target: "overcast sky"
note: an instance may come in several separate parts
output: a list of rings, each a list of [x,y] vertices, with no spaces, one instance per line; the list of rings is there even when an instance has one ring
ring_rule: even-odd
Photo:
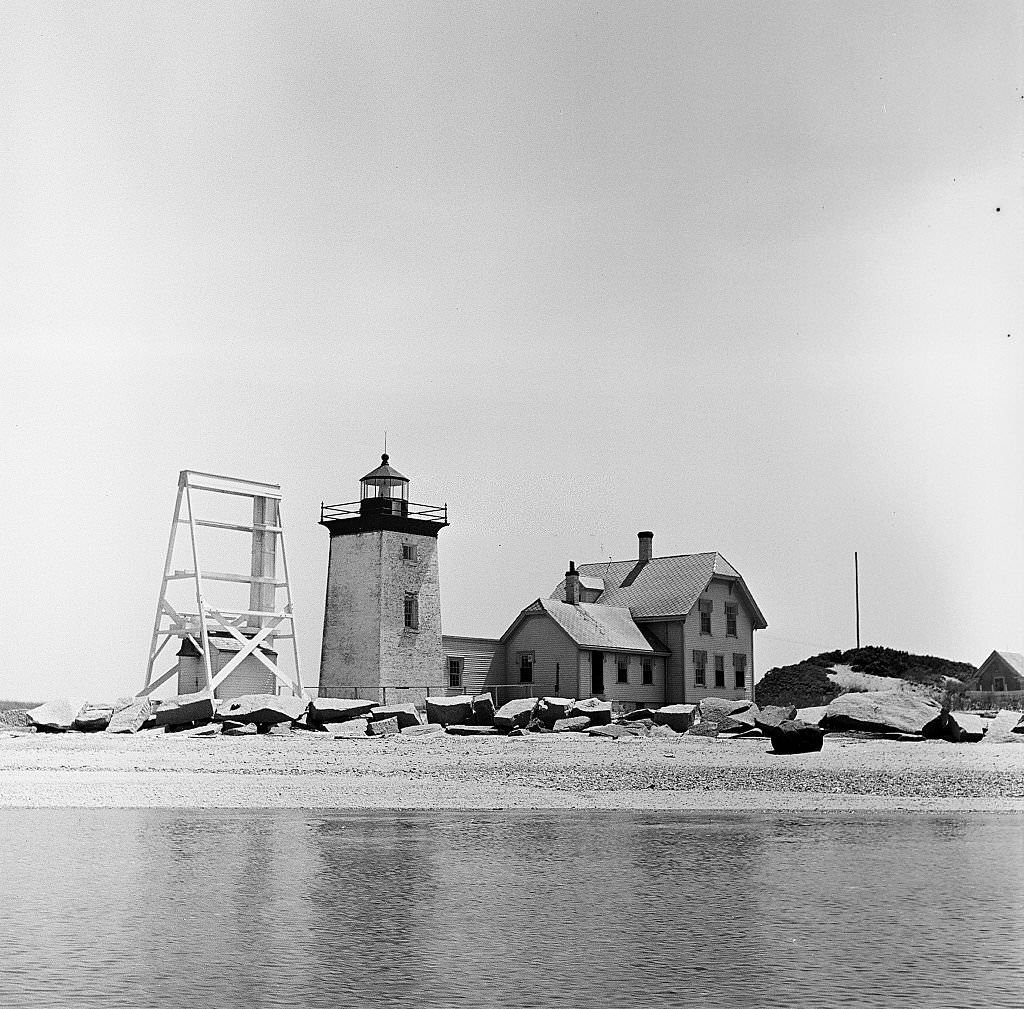
[[[305,679],[317,681],[328,537],[317,524],[319,503],[355,499],[359,477],[378,463],[384,438],[416,501],[448,503],[452,525],[440,534],[444,631],[496,636],[575,562],[634,557],[638,529],[653,529],[656,556],[718,549],[744,576],[770,625],[754,639],[756,671],[854,642],[853,551],[860,551],[862,641],[980,663],[993,648],[1024,651],[1022,177],[1022,17],[1019,3],[647,4],[7,3],[0,6],[0,453],[0,606],[5,634],[0,697],[127,694],[141,688],[179,470],[189,468],[280,482]]]

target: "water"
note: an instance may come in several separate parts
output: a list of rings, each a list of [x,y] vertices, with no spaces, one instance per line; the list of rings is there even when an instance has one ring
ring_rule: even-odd
[[[328,813],[299,811],[14,810],[0,813],[0,853],[5,867],[0,912],[0,1006],[346,1006],[365,999],[416,1006],[610,1007],[643,1004],[720,1007],[777,1005],[961,1007],[1020,1004],[1024,982],[1024,816],[966,815],[451,812]]]

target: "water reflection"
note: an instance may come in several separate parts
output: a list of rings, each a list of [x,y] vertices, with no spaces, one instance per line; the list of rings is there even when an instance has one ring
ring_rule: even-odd
[[[426,1005],[623,1006],[641,1001],[745,1007],[769,1000],[813,1006],[913,1004],[917,1006],[1012,1004],[1024,981],[1019,952],[1024,946],[1024,817],[575,813],[309,813],[290,811],[112,811],[18,810],[0,815],[0,853],[7,867],[0,972],[6,1005],[190,1006],[200,999],[260,1006],[333,1006],[365,999]]]

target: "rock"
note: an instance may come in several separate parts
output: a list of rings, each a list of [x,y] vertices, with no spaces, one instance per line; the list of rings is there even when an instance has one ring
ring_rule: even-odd
[[[508,701],[497,710],[494,717],[495,726],[506,731],[516,728],[525,728],[531,720],[537,704],[537,698],[521,698]]]
[[[692,736],[712,737],[717,737],[719,733],[718,721],[702,721],[693,725],[688,729],[686,734]]]
[[[378,702],[364,699],[351,699],[318,697],[312,699],[308,705],[308,723],[311,727],[333,723],[341,723],[351,719],[369,715],[372,710],[379,706]]]
[[[667,724],[656,724],[648,730],[651,737],[675,737],[682,734]]]
[[[333,734],[335,739],[344,738],[362,738],[368,735],[369,718],[365,717],[357,717],[343,722],[329,723],[324,729]]]
[[[536,733],[550,733],[552,730],[549,725],[538,717],[534,716],[530,720],[526,727],[529,732]]]
[[[193,723],[209,721],[214,717],[214,705],[212,695],[207,691],[201,691],[196,693],[181,695],[162,701],[154,713],[155,725],[159,727],[183,727]]]
[[[654,710],[649,708],[638,708],[625,713],[621,716],[623,721],[628,721],[644,719],[653,719]]]
[[[567,718],[575,703],[573,699],[557,697],[543,697],[537,705],[536,716],[551,727],[558,720]]]
[[[469,695],[457,695],[452,697],[439,696],[426,698],[426,710],[427,722],[445,726],[453,724],[470,724],[473,720],[473,698]]]
[[[397,735],[400,731],[400,723],[399,719],[396,715],[395,717],[385,718],[377,720],[371,719],[367,727],[369,734],[375,736]]]
[[[701,721],[718,722],[736,712],[743,712],[753,707],[753,702],[748,699],[732,699],[713,696],[709,696],[700,700],[698,704],[699,717]]]
[[[373,709],[370,714],[371,722],[395,718],[398,722],[399,729],[419,725],[420,721],[415,704],[411,702],[407,703],[399,703],[381,706]]]
[[[695,723],[697,711],[697,704],[674,704],[660,708],[653,712],[652,718],[655,725],[667,726],[678,733],[685,732]]]
[[[222,734],[222,726],[214,723],[209,723],[193,728],[184,730],[176,734],[180,738],[205,738],[214,737]]]
[[[108,726],[114,711],[115,704],[88,703],[81,710],[75,718],[73,727],[78,731],[87,732],[93,732],[104,731]]]
[[[152,715],[152,704],[148,697],[128,699],[121,707],[116,705],[105,731],[109,733],[137,733]]]
[[[782,706],[774,705],[761,708],[754,719],[754,725],[767,735],[771,734],[772,729],[778,727],[782,722],[793,720],[796,716],[796,706]],[[747,713],[739,713],[740,718]],[[737,715],[730,716],[738,720]]]
[[[260,727],[264,734],[275,736],[291,736],[293,732],[292,724],[287,722],[280,723],[263,726]]]
[[[485,692],[472,697],[471,703],[473,718],[476,724],[483,726],[489,726],[493,724],[495,708],[492,696],[490,692]]]
[[[573,717],[560,719],[555,722],[552,727],[552,732],[580,732],[589,728],[591,724],[590,719],[584,716]]]
[[[647,721],[642,720],[630,722],[619,723],[632,736],[636,738],[645,738],[650,736],[653,725]]]
[[[822,749],[824,734],[820,728],[802,722],[786,719],[770,729],[770,735],[773,751],[778,754],[791,754],[820,751]]]
[[[419,738],[441,734],[445,731],[444,727],[434,723],[429,724],[422,724],[401,729],[401,735],[415,738]]]
[[[1005,710],[999,711],[994,718],[990,721],[982,741],[987,744],[1012,742],[1016,742],[1021,738],[1015,731],[1021,719],[1021,712]]]
[[[741,711],[734,711],[731,715],[727,716],[731,721],[735,722],[737,726],[741,726],[747,729],[752,729],[756,727],[756,719],[760,713],[759,707],[755,704],[750,707]]]
[[[495,736],[500,735],[500,731],[496,726],[478,725],[468,725],[452,724],[442,730],[452,735],[463,736]]]
[[[821,722],[827,710],[827,705],[821,705],[797,709],[795,720],[801,721],[806,724],[817,725]]]
[[[64,697],[43,704],[28,710],[27,715],[29,724],[36,726],[38,730],[46,732],[65,732],[71,730],[78,715],[85,703],[78,699],[71,699]]]
[[[980,716],[971,712],[958,711],[951,713],[951,717],[961,729],[961,742],[979,742],[985,734],[985,722]]]
[[[218,706],[217,719],[262,725],[270,725],[293,721],[299,718],[306,712],[309,702],[304,698],[289,695],[251,694],[225,700]]]
[[[587,731],[590,736],[615,739],[627,736],[633,735],[628,727],[620,724],[605,724],[603,725],[592,725]]]
[[[529,734],[527,730],[523,727],[517,727],[508,732],[507,736],[513,738],[526,738]]]
[[[222,735],[229,736],[241,736],[256,735],[258,730],[256,723],[240,723],[228,720],[222,723]]]
[[[610,724],[612,719],[611,706],[611,701],[603,701],[596,698],[589,698],[575,702],[569,713],[569,717],[579,717],[584,716],[589,718],[592,725],[597,726]]]
[[[871,691],[856,693],[847,693],[836,698],[829,704],[821,726],[829,731],[854,729],[921,734],[925,726],[941,713],[941,708],[936,702],[903,692],[893,691]]]

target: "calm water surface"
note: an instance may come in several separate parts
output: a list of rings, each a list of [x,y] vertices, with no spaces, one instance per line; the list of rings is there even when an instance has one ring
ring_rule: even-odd
[[[0,812],[0,854],[5,873],[0,918],[0,1006],[344,1006],[368,999],[419,1006],[611,1007],[631,1005],[772,1006],[1020,1006],[1024,986],[1024,816],[501,812],[325,813],[317,811],[15,810]]]

